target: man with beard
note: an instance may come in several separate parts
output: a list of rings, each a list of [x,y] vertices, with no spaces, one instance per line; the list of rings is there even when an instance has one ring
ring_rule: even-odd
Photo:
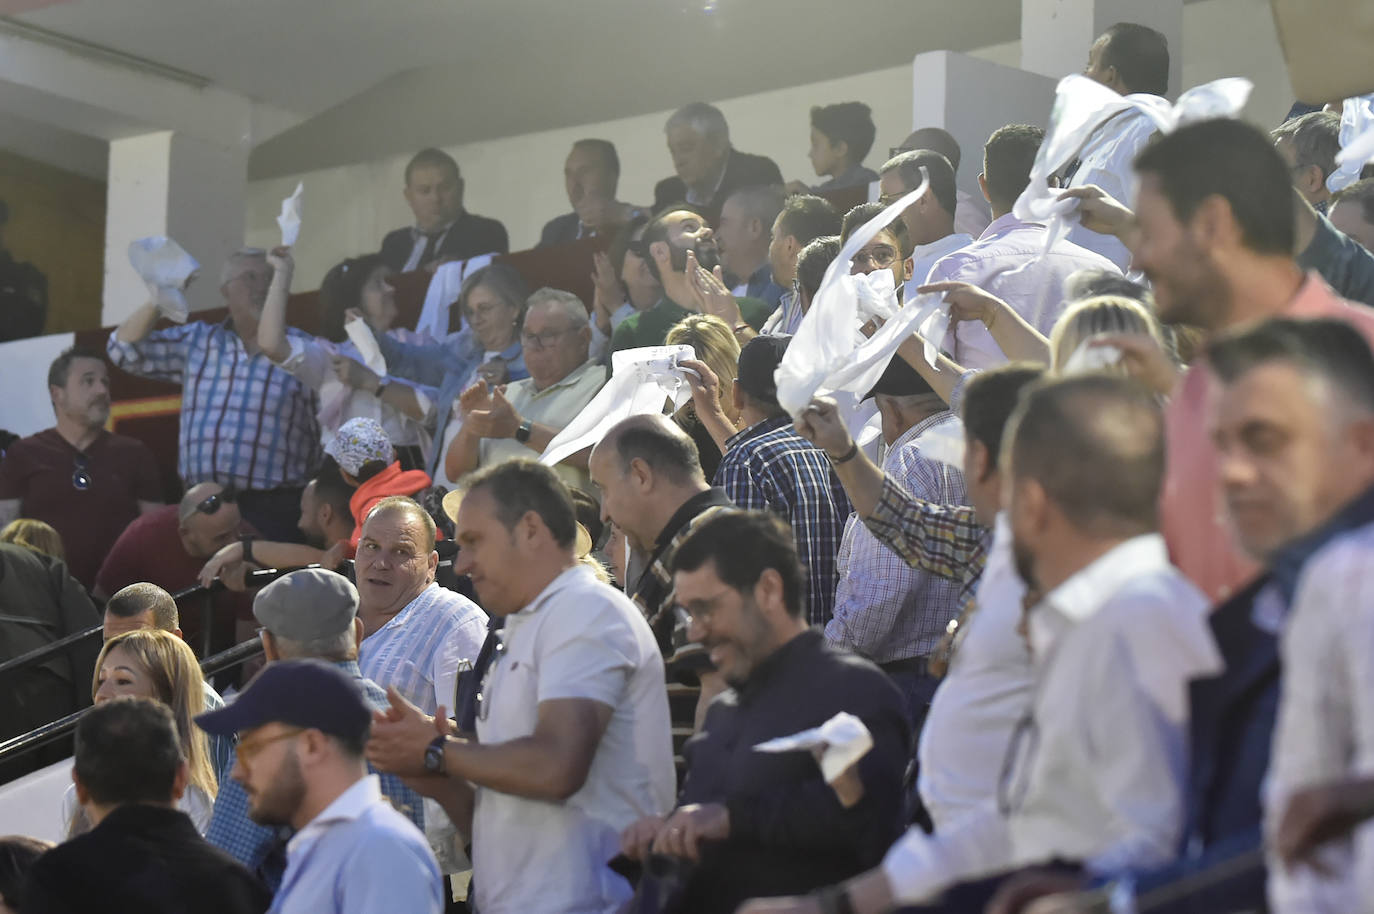
[[[443,910],[440,869],[422,833],[384,798],[377,776],[369,774],[363,754],[370,730],[372,711],[352,675],[320,660],[289,660],[269,665],[230,707],[195,718],[206,732],[222,735],[240,734],[232,777],[247,793],[249,817],[262,825],[289,826],[296,832],[286,845],[286,870],[271,913],[397,911],[435,914]]]
[[[688,769],[676,809],[667,816],[650,816],[635,823],[622,834],[622,851],[631,858],[647,860],[651,852],[693,862],[678,909],[699,914],[730,914],[747,898],[807,891],[846,878],[874,865],[902,828],[901,780],[909,738],[903,699],[891,681],[871,662],[828,645],[820,632],[808,628],[803,607],[803,571],[789,526],[767,511],[736,511],[718,514],[700,526],[679,546],[672,563],[677,600],[691,618],[690,636],[708,647],[711,661],[731,687],[710,705],[701,732],[684,748]],[[831,786],[810,752],[755,752],[757,744],[819,726],[843,712],[858,718],[872,735],[872,749]]]
[[[611,340],[611,352],[632,348],[662,345],[669,328],[693,312],[709,312],[705,302],[706,286],[714,294],[723,288],[719,253],[712,229],[704,217],[684,206],[661,213],[649,223],[637,247],[652,274],[663,286],[663,298],[648,310],[629,316],[616,328]],[[742,323],[757,331],[768,317],[772,309],[766,302],[747,297],[736,299]],[[689,253],[695,262],[689,264]]]
[[[99,351],[75,347],[62,352],[49,368],[48,383],[57,425],[13,443],[0,464],[0,528],[19,516],[44,521],[60,533],[71,575],[91,590],[102,559],[125,528],[140,515],[161,507],[162,495],[154,454],[141,441],[104,430],[110,413],[110,382],[107,364]]]

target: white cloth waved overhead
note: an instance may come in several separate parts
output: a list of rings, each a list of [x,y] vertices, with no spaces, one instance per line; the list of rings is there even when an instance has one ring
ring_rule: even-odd
[[[1365,164],[1374,158],[1374,93],[1344,100],[1339,133],[1339,140],[1342,148],[1335,158],[1338,166],[1327,178],[1327,187],[1330,192],[1336,193],[1358,180],[1360,172]]]
[[[277,219],[282,235],[282,245],[288,247],[296,245],[299,235],[302,218],[302,207],[303,183],[299,183],[292,195],[283,200],[280,214]]]
[[[176,322],[183,323],[187,320],[189,308],[183,293],[193,275],[198,272],[200,264],[174,240],[165,236],[154,236],[136,240],[130,243],[128,251],[130,263],[148,287],[157,306],[163,315]]]
[[[1127,110],[1136,109],[1147,115],[1162,133],[1170,133],[1186,123],[1213,118],[1235,116],[1244,106],[1254,85],[1248,79],[1224,78],[1207,83],[1184,92],[1173,106],[1161,97],[1142,94],[1124,96],[1080,74],[1071,74],[1059,82],[1047,132],[1031,171],[1029,184],[1017,200],[1012,212],[1022,221],[1047,223],[1046,251],[1066,235],[1079,218],[1078,200],[1059,200],[1059,190],[1050,187],[1049,179],[1078,157],[1096,130],[1106,121]]]
[[[674,346],[643,347],[618,351],[612,354],[612,377],[583,410],[552,439],[540,457],[540,462],[551,466],[587,447],[595,445],[613,425],[630,416],[644,414],[662,414],[666,404],[671,403],[671,412],[677,412],[691,397],[691,389],[684,373],[692,370],[679,367],[683,359],[696,359],[691,346]]]

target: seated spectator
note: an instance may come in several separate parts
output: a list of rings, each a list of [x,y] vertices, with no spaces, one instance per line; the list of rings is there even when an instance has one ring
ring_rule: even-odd
[[[695,527],[677,549],[671,563],[676,601],[690,614],[692,635],[710,650],[710,658],[732,688],[712,702],[700,732],[685,748],[688,771],[673,813],[641,819],[624,832],[620,845],[628,857],[647,860],[651,852],[686,862],[680,909],[707,914],[731,914],[748,898],[802,892],[853,876],[876,863],[902,827],[900,789],[910,735],[897,689],[871,663],[828,646],[818,632],[809,630],[804,602],[803,569],[787,525],[769,513],[723,511]],[[761,742],[816,727],[842,712],[858,717],[872,736],[872,749],[831,788],[808,753],[760,753],[753,748]]]
[[[205,734],[196,729],[191,719],[205,709],[204,682],[197,659],[183,640],[165,630],[149,629],[128,631],[106,642],[98,658],[91,686],[92,699],[97,706],[118,698],[132,696],[156,701],[170,709],[176,724],[181,757],[186,768],[183,792],[177,799],[178,808],[187,814],[201,835],[208,827],[218,784]],[[62,819],[69,837],[84,833],[99,821],[75,785],[63,796]]]
[[[590,330],[587,309],[575,294],[545,287],[533,292],[528,301],[520,336],[530,377],[495,389],[482,380],[462,394],[463,424],[445,456],[448,478],[457,479],[474,469],[514,457],[539,455],[558,432],[579,414],[606,382],[606,368],[589,357]],[[567,483],[587,491],[591,487],[585,472],[585,455],[575,455],[556,467]]]
[[[962,590],[959,583],[909,567],[903,559],[876,538],[856,513],[847,522],[836,561],[838,583],[832,619],[825,627],[825,639],[835,647],[848,649],[875,662],[894,682],[903,694],[913,729],[918,730],[939,680],[930,670],[930,661],[950,621],[959,616]],[[939,505],[956,506],[968,504],[962,471],[922,453],[923,442],[938,436],[963,437],[963,426],[925,380],[905,361],[895,357],[865,399],[872,397],[879,412],[885,448],[881,471],[914,498]]]
[[[927,127],[914,130],[899,146],[889,150],[889,157],[894,158],[902,153],[923,150],[929,150],[945,157],[957,175],[961,161],[961,148],[951,133],[939,127]],[[962,189],[957,189],[954,228],[956,233],[978,238],[991,222],[985,202]]]
[[[1333,199],[1329,212],[1329,220],[1335,228],[1360,244],[1367,250],[1374,251],[1374,179],[1364,179],[1346,187]]]
[[[358,661],[363,675],[385,688],[393,689],[431,715],[438,706],[452,707],[460,664],[475,662],[486,634],[487,614],[469,599],[439,586],[433,580],[439,557],[434,549],[436,531],[433,519],[412,499],[392,496],[377,503],[365,518],[355,566],[359,602],[358,615],[363,627]]]
[[[15,544],[0,543],[0,637],[0,664],[100,625],[100,617],[82,585],[69,574],[63,562]],[[93,666],[97,651],[88,638],[43,664],[33,664],[5,675],[4,713],[0,715],[0,742],[22,734],[71,713],[90,703],[87,677]],[[63,759],[67,751],[59,744],[54,744],[0,764],[0,783]]]
[[[604,584],[575,556],[576,514],[567,488],[550,468],[527,460],[512,460],[481,470],[467,480],[456,509],[457,572],[471,575],[483,603],[504,625],[497,639],[499,653],[485,677],[474,718],[476,739],[454,737],[442,718],[437,723],[393,693],[387,718],[376,720],[367,756],[378,768],[405,776],[420,776],[462,833],[471,836],[475,907],[486,914],[544,911],[617,911],[631,896],[630,884],[605,866],[616,855],[620,831],[641,817],[664,813],[672,804],[674,773],[663,663],[652,633],[638,610],[623,594]]]
[[[416,397],[407,409],[433,431],[434,450],[426,468],[432,478],[438,479],[444,465],[444,454],[458,430],[459,395],[480,378],[493,385],[528,378],[519,337],[519,330],[528,294],[524,281],[514,269],[504,264],[493,264],[475,271],[464,279],[456,305],[468,324],[464,331],[443,341],[420,344],[404,343],[386,336],[377,339],[390,373],[419,385],[425,400]],[[359,378],[360,385],[375,392],[382,383],[380,378],[351,369],[348,378]]]
[[[1047,335],[1063,309],[1063,282],[1072,273],[1083,268],[1115,269],[1110,260],[1061,238],[1046,252],[1046,228],[1043,224],[1021,222],[1010,210],[1028,183],[1030,170],[1045,133],[1039,127],[1012,125],[995,130],[985,148],[984,171],[979,180],[993,211],[994,221],[975,242],[935,263],[926,279],[928,284],[954,281],[970,283],[1006,301],[1030,326]],[[950,352],[954,361],[968,368],[988,368],[1008,359],[983,326],[962,322],[951,327],[942,347]]]
[[[10,444],[0,465],[0,527],[20,517],[45,522],[61,534],[70,571],[88,590],[93,586],[101,560],[126,526],[142,514],[160,508],[163,497],[154,454],[142,441],[104,430],[110,414],[110,382],[107,364],[101,352],[74,346],[57,357],[48,371],[48,389],[57,421],[55,426]]]
[[[395,272],[410,272],[421,268],[432,272],[440,263],[452,260],[462,260],[486,253],[508,253],[509,245],[506,229],[499,221],[472,214],[463,208],[464,183],[457,163],[451,156],[439,149],[427,148],[417,153],[406,165],[404,196],[414,215],[414,226],[396,229],[385,236],[380,247],[380,258]]]
[[[726,441],[723,459],[713,480],[738,507],[752,510],[769,509],[783,517],[792,526],[806,574],[805,612],[810,624],[823,625],[830,620],[837,582],[835,563],[846,519],[853,510],[841,484],[822,451],[796,433],[790,416],[778,404],[774,374],[790,339],[786,337],[759,337],[742,347],[732,394],[744,428]],[[699,415],[719,427],[726,421],[719,401],[718,380],[702,362],[692,365],[701,375],[701,381],[693,384],[693,399]]]
[[[751,298],[734,298],[724,286],[719,273],[719,251],[711,227],[703,217],[688,209],[673,209],[655,217],[646,228],[639,245],[651,273],[663,285],[663,296],[652,308],[630,316],[617,327],[611,342],[611,352],[623,349],[662,345],[668,329],[692,312],[720,314],[717,307],[709,305],[703,289],[710,288],[710,296],[729,297],[741,320],[756,331],[771,313],[767,303]]]
[[[203,564],[225,546],[256,534],[241,518],[236,490],[211,481],[191,486],[178,505],[163,507],[134,521],[120,536],[106,556],[96,580],[94,595],[101,600],[131,583],[144,582],[155,584],[173,594],[195,587]],[[209,654],[238,642],[234,620],[245,621],[251,617],[250,602],[239,592],[205,594],[212,607],[211,631],[203,631],[199,613],[184,619],[186,636],[191,643],[208,644]],[[247,565],[242,561],[219,568],[220,578],[240,591]]]
[[[773,278],[769,256],[771,244],[771,229],[782,209],[785,197],[782,189],[775,186],[756,186],[737,190],[725,200],[715,234],[721,262],[725,275],[734,285],[731,291],[733,295],[763,300],[772,309],[777,307],[784,290]]]
[[[1317,111],[1286,121],[1271,132],[1275,147],[1289,168],[1293,185],[1303,198],[1320,213],[1326,214],[1332,194],[1327,187],[1327,179],[1336,168],[1335,157],[1341,150],[1340,133],[1341,116],[1337,112]],[[1111,189],[1103,188],[1116,196]]]
[[[741,347],[727,325],[717,317],[702,314],[688,316],[670,329],[665,340],[665,345],[685,345],[692,348],[695,360],[706,364],[720,382],[720,399],[725,418],[732,428],[737,430],[739,411],[735,405],[732,393],[733,382]],[[674,417],[688,433],[696,446],[705,478],[714,478],[722,456],[722,445],[716,443],[711,431],[696,413],[695,403],[687,402]]]
[[[663,297],[662,285],[650,270],[638,244],[649,221],[648,215],[637,215],[613,238],[608,252],[594,252],[592,327],[591,357],[599,361],[607,361],[611,337],[620,324],[631,315],[649,309]]]
[[[931,267],[943,257],[972,243],[972,236],[954,231],[954,211],[957,199],[954,170],[948,161],[938,153],[926,149],[901,154],[887,161],[882,167],[880,182],[882,193],[880,201],[885,207],[921,185],[923,168],[929,183],[928,191],[902,213],[901,220],[905,227],[912,250],[907,268],[908,278],[904,299],[914,298],[915,289],[925,283]]]
[[[19,914],[25,902],[29,873],[34,863],[55,845],[50,842],[21,835],[10,835],[0,838],[0,914]]]
[[[778,167],[770,158],[741,152],[733,148],[730,142],[728,124],[718,108],[698,101],[678,109],[666,122],[665,133],[676,176],[661,180],[655,185],[653,209],[659,216],[673,204],[686,203],[696,207],[710,224],[718,223],[722,203],[737,189],[753,185],[780,185],[784,183]]]
[[[769,262],[775,282],[786,290],[780,300],[779,305],[761,329],[764,334],[795,334],[803,312],[799,305],[796,286],[797,260],[803,248],[819,237],[839,234],[841,217],[827,200],[813,195],[793,195],[786,200],[772,227],[769,251]],[[756,334],[754,328],[740,329],[741,344]]]
[[[269,538],[291,542],[297,537],[295,509],[299,494],[319,461],[318,403],[313,391],[279,368],[258,349],[257,332],[273,273],[263,250],[247,248],[233,253],[222,266],[220,290],[228,307],[229,319],[215,324],[197,321],[154,331],[161,313],[154,301],[137,308],[110,336],[106,349],[112,364],[130,373],[182,386],[179,434],[179,473],[185,486],[212,480],[236,487],[243,513],[253,527]]]
[[[44,522],[27,518],[20,518],[6,524],[0,531],[0,542],[15,544],[60,561],[66,561],[65,552],[61,535],[53,528]]]
[[[179,805],[195,775],[185,754],[186,732],[165,704],[144,698],[124,698],[99,705],[81,718],[76,727],[73,788],[91,818],[93,829],[49,851],[31,867],[23,911],[81,914],[110,911],[137,911],[152,914],[176,914],[191,910],[217,914],[260,914],[268,909],[272,895],[238,862],[207,843]],[[194,734],[203,743],[205,734]]]
[[[643,211],[616,199],[617,186],[620,174],[620,161],[613,143],[599,139],[581,139],[574,142],[565,162],[564,174],[567,193],[573,212],[552,219],[543,227],[537,248],[571,242],[586,237],[601,237],[612,235]]]
[[[1190,679],[1221,670],[1222,662],[1207,625],[1207,599],[1170,564],[1155,522],[1164,464],[1164,421],[1154,396],[1133,381],[1087,374],[1038,386],[1025,395],[1011,423],[1002,457],[1017,573],[1041,598],[1025,614],[1026,637],[1035,658],[1032,708],[1008,746],[999,799],[931,837],[911,829],[886,855],[883,866],[830,891],[849,897],[851,909],[870,914],[913,903],[948,912],[981,910],[1012,868],[1042,861],[1081,865],[1091,873],[1164,862],[1174,855],[1184,824]]]
[[[355,519],[355,526],[349,538],[350,551],[356,551],[362,528],[362,520],[379,501],[392,496],[414,496],[431,485],[431,478],[421,470],[403,470],[394,448],[380,425],[372,419],[357,418],[347,421],[324,450],[336,462],[345,483],[355,488],[349,502],[350,513]]]
[[[908,264],[912,249],[904,221],[898,219],[880,231],[854,255],[850,270],[851,274],[869,274],[882,270],[888,270],[892,273],[894,287],[898,301],[903,299]],[[885,207],[880,202],[859,204],[847,212],[843,220],[840,240],[842,245],[847,242],[852,234],[881,213]]]
[[[116,637],[129,631],[158,630],[183,638],[177,606],[170,594],[158,586],[147,583],[135,583],[125,587],[113,595],[105,604],[102,625],[103,641],[107,643]],[[233,759],[233,742],[212,737],[209,747],[212,766],[219,781],[226,781]],[[214,710],[224,706],[224,700],[208,681],[202,680],[205,710]]]
[[[421,831],[385,799],[377,776],[369,773],[363,754],[371,727],[372,710],[355,676],[324,660],[296,659],[270,663],[229,708],[199,716],[195,722],[209,732],[239,735],[238,761],[233,772],[248,798],[247,813],[253,821],[265,826],[288,826],[296,832],[286,845],[286,868],[272,910],[343,912],[388,910],[433,914],[443,911],[441,873]]]
[[[255,597],[253,611],[262,628],[260,634],[267,663],[314,658],[335,665],[353,681],[372,711],[384,711],[388,706],[384,689],[362,675],[357,662],[357,647],[363,626],[357,616],[358,592],[343,576],[316,568],[292,572],[264,587]],[[225,777],[216,800],[206,839],[244,864],[274,892],[280,888],[286,861],[273,830],[250,819],[250,798],[241,782]],[[425,823],[420,797],[392,775],[380,775],[381,791],[394,808],[423,830]]]
[[[829,179],[809,189],[817,193],[870,184],[878,179],[878,174],[863,166],[863,160],[871,150],[876,133],[869,106],[859,102],[846,102],[811,108],[810,147],[808,157],[816,174]],[[807,193],[807,188],[799,182],[792,182],[788,190],[798,193]]]
[[[317,416],[323,446],[328,444],[347,420],[360,416],[380,421],[393,445],[408,455],[410,465],[419,465],[422,419],[414,417],[414,394],[404,385],[378,383],[371,389],[364,378],[349,375],[365,370],[360,352],[345,333],[348,312],[359,313],[374,337],[392,336],[400,343],[424,343],[428,338],[394,325],[399,314],[389,280],[391,271],[377,254],[344,260],[326,274],[320,288],[320,336],[287,333],[286,307],[295,265],[289,248],[276,248],[267,256],[274,274],[258,328],[257,343],[269,358],[317,393],[320,406]]]

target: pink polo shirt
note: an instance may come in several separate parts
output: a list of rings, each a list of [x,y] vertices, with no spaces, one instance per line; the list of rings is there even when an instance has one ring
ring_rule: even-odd
[[[1201,358],[1187,370],[1166,411],[1168,450],[1165,484],[1161,502],[1161,525],[1173,563],[1215,602],[1223,601],[1258,573],[1261,567],[1240,550],[1229,522],[1219,475],[1218,456],[1211,438],[1209,402],[1213,377]],[[1334,318],[1349,321],[1374,347],[1374,309],[1339,298],[1316,272],[1309,272],[1297,294],[1280,316],[1291,318]]]

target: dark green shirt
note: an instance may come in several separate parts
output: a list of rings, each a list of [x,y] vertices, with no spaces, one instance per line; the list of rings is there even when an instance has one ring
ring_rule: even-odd
[[[682,319],[696,312],[684,308],[665,296],[649,309],[629,316],[617,326],[612,336],[610,348],[612,352],[624,349],[663,345],[669,330]],[[762,300],[746,297],[736,298],[742,319],[757,331],[761,328],[773,308]]]

